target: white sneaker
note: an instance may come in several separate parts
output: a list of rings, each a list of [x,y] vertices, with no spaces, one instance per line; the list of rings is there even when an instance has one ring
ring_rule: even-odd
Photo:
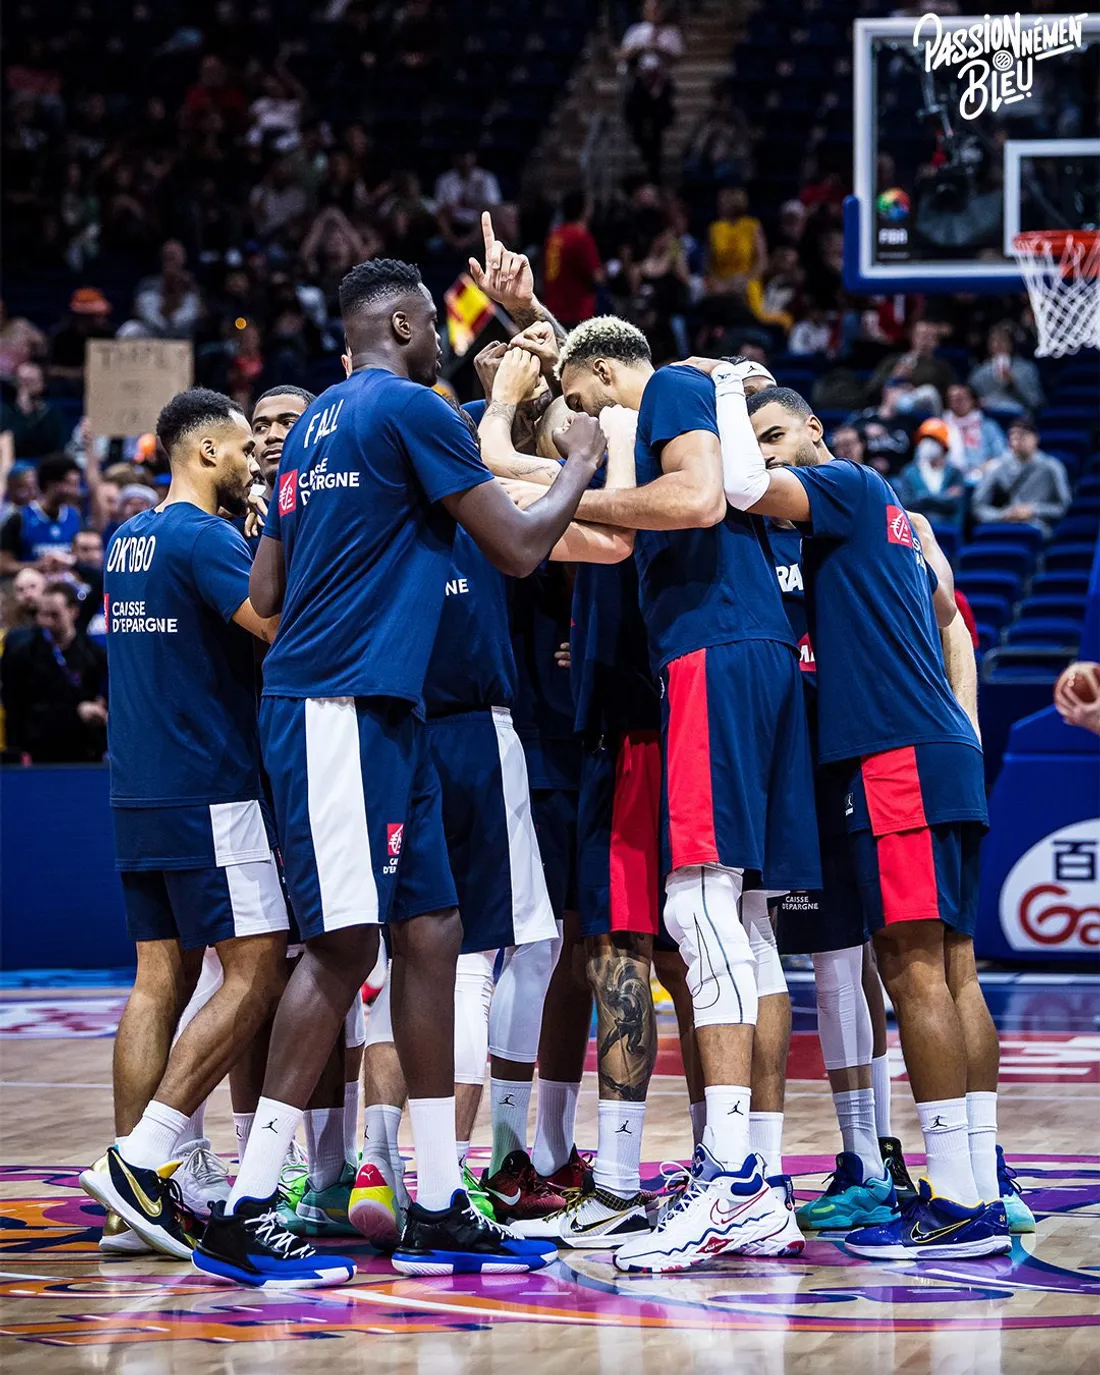
[[[221,1158],[212,1151],[209,1140],[204,1139],[184,1144],[179,1154],[180,1164],[173,1177],[179,1183],[184,1204],[197,1218],[206,1219],[210,1214],[211,1204],[217,1201],[226,1202],[229,1197],[231,1186],[227,1168]]]
[[[768,1176],[765,1181],[771,1190],[777,1205],[785,1210],[787,1215],[787,1225],[772,1237],[760,1242],[746,1254],[773,1256],[786,1256],[800,1253],[804,1246],[805,1238],[799,1226],[795,1207],[793,1181],[789,1175]]]
[[[513,1221],[510,1225],[515,1235],[530,1239],[546,1239],[563,1246],[596,1249],[612,1249],[639,1235],[648,1236],[650,1228],[645,1207],[640,1195],[625,1200],[598,1187],[591,1193],[579,1195],[565,1207],[540,1218]]]
[[[614,1263],[619,1270],[651,1273],[684,1270],[720,1255],[786,1255],[800,1253],[804,1244],[783,1190],[775,1189],[764,1180],[764,1161],[757,1155],[749,1156],[739,1172],[725,1172],[702,1145],[696,1149],[690,1185],[666,1209],[654,1232],[628,1241],[617,1252]]]
[[[118,1214],[108,1210],[105,1218],[103,1230],[97,1248],[105,1254],[123,1256],[158,1255]]]

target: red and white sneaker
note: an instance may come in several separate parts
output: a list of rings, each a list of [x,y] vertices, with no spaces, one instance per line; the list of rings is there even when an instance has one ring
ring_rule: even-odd
[[[566,1164],[546,1178],[546,1182],[560,1192],[567,1194],[592,1191],[594,1187],[593,1168],[593,1153],[580,1153],[574,1144]]]
[[[528,1154],[517,1149],[508,1155],[497,1172],[490,1177],[486,1174],[482,1179],[482,1188],[491,1201],[498,1221],[507,1222],[544,1217],[565,1207],[567,1200],[566,1192],[536,1173]]]

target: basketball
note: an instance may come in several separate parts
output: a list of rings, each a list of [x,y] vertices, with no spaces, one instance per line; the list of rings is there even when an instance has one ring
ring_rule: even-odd
[[[1076,663],[1064,670],[1056,683],[1054,695],[1057,701],[1065,692],[1071,693],[1080,703],[1091,704],[1100,699],[1100,665],[1093,663]]]

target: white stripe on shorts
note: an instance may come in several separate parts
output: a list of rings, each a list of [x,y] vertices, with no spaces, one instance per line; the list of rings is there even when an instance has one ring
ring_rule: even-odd
[[[379,922],[377,889],[373,870],[364,793],[357,712],[354,698],[305,699],[304,710],[308,814],[319,884],[323,929],[329,931]]]
[[[267,835],[259,800],[210,804],[209,809],[216,865],[220,867],[265,860],[271,854],[271,843]]]
[[[239,938],[288,930],[288,914],[275,859],[269,848],[266,860],[222,866],[227,882],[234,923],[234,935]]]
[[[493,714],[501,771],[508,837],[510,874],[512,895],[514,943],[518,945],[555,937],[557,930],[546,886],[532,813],[525,754],[508,709],[493,707]]]

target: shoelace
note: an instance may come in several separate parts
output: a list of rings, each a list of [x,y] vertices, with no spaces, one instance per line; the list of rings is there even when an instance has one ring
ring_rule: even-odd
[[[479,1211],[470,1203],[464,1211],[464,1215],[475,1222],[481,1230],[487,1231],[498,1240],[515,1240],[514,1236],[508,1229]]]
[[[1007,1161],[1002,1161],[1001,1172],[1005,1181],[1014,1193],[1022,1196],[1023,1191],[1022,1187],[1017,1180],[1017,1173],[1013,1168],[1008,1165]]]
[[[706,1190],[707,1184],[689,1173],[685,1183],[678,1193],[670,1198],[663,1210],[654,1231],[662,1231],[672,1218],[685,1210],[693,1200]]]
[[[166,1195],[176,1221],[181,1230],[187,1233],[194,1233],[199,1224],[194,1214],[184,1201],[180,1184],[174,1176],[170,1176],[164,1183]]]
[[[282,1259],[305,1259],[314,1254],[313,1248],[307,1244],[302,1243],[280,1223],[277,1211],[272,1209],[251,1219],[247,1219],[244,1225],[256,1238]]]
[[[200,1185],[213,1185],[226,1183],[228,1179],[228,1172],[220,1157],[207,1147],[198,1147],[189,1154],[181,1167]]]

